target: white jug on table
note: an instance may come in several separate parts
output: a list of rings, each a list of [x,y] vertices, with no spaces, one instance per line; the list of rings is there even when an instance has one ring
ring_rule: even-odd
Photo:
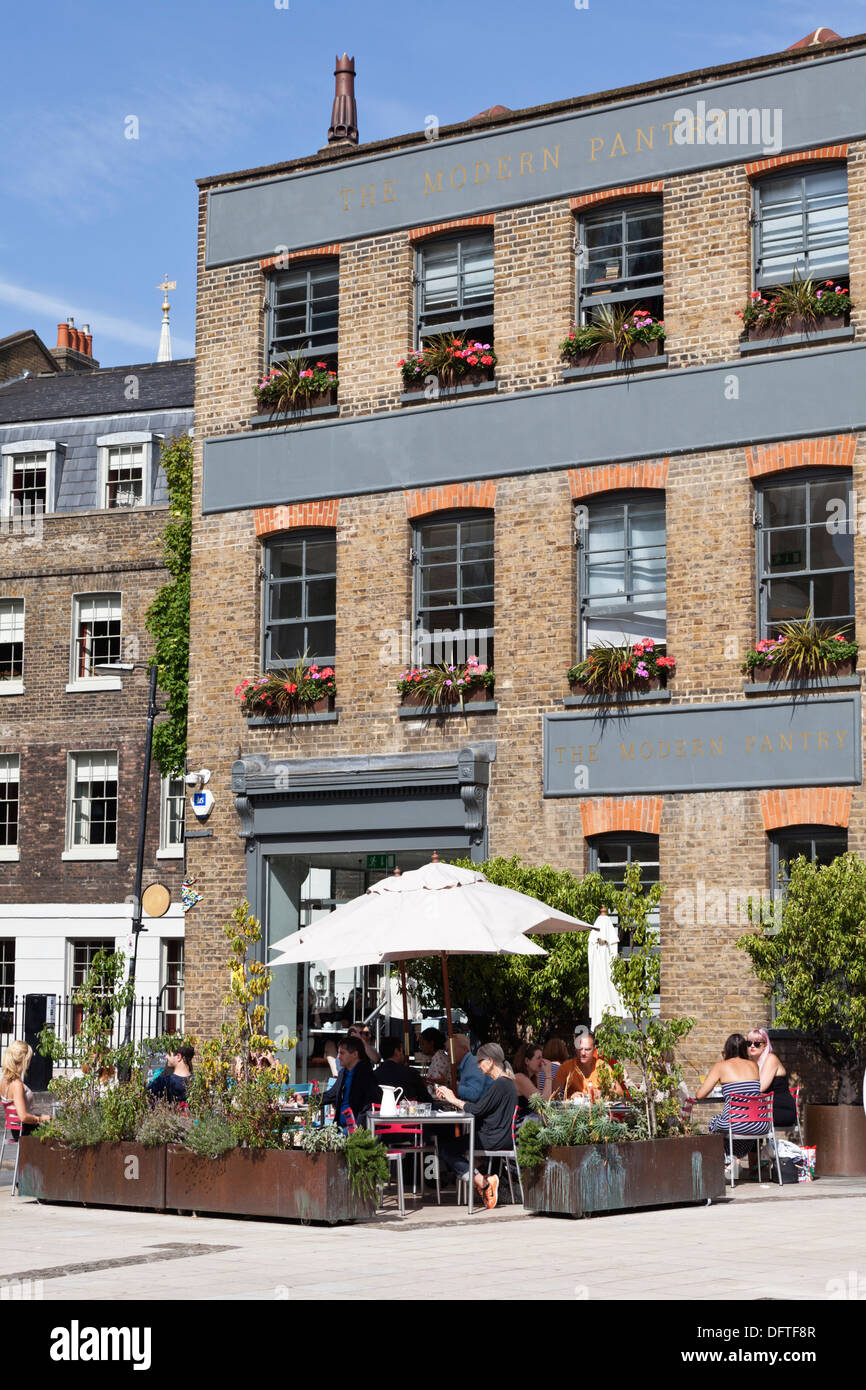
[[[381,1117],[393,1117],[398,1115],[398,1104],[403,1095],[403,1088],[389,1085],[381,1085],[382,1098],[380,1110]]]

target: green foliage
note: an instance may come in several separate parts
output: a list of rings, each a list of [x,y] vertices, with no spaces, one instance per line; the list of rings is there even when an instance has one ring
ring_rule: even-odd
[[[678,1110],[677,1098],[680,1093],[681,1070],[674,1060],[675,1045],[695,1026],[691,1018],[661,1019],[653,1014],[653,1000],[660,988],[660,964],[657,935],[648,918],[659,902],[663,889],[661,884],[641,885],[641,866],[632,863],[626,869],[624,889],[615,892],[614,911],[618,914],[620,932],[629,932],[632,953],[627,957],[619,955],[611,961],[611,976],[626,1011],[627,1020],[605,1015],[595,1031],[599,1052],[622,1063],[632,1062],[640,1073],[648,1137],[654,1138],[668,1129]]]
[[[434,707],[459,705],[462,710],[465,697],[473,691],[483,689],[492,693],[495,682],[495,672],[479,662],[476,656],[470,656],[465,663],[458,665],[444,663],[431,667],[411,667],[406,669],[397,684],[398,693],[403,696],[411,693],[421,697],[425,706]]]
[[[128,1141],[134,1139],[145,1112],[146,1106],[145,1092],[140,1077],[132,1081],[118,1086],[107,1088],[98,1103],[102,1118],[102,1138],[106,1141]]]
[[[184,1146],[201,1157],[217,1159],[238,1145],[237,1137],[229,1121],[222,1114],[205,1112],[199,1115],[185,1133],[183,1140]]]
[[[192,520],[192,440],[187,436],[173,437],[163,447],[160,460],[167,478],[171,519],[166,527],[163,540],[163,558],[173,580],[160,589],[147,612],[145,625],[154,639],[159,688],[167,695],[167,718],[154,726],[153,755],[164,776],[178,776],[185,770],[188,693],[190,580]]]
[[[300,1147],[305,1152],[311,1154],[322,1152],[342,1152],[346,1146],[346,1137],[338,1126],[332,1124],[319,1127],[308,1127],[304,1132]]]
[[[866,862],[848,852],[826,865],[813,864],[802,855],[791,863],[786,893],[773,904],[749,899],[746,904],[749,920],[757,930],[737,942],[750,958],[754,974],[771,991],[776,991],[776,1026],[804,1032],[815,1041],[834,1076],[832,1098],[839,1103],[855,1103],[866,1058]]]
[[[354,1194],[361,1199],[373,1198],[388,1181],[389,1175],[389,1163],[384,1145],[366,1128],[358,1128],[346,1138],[345,1149],[348,1164],[350,1185]]]
[[[519,1129],[517,1147],[518,1162],[523,1168],[543,1165],[547,1160],[549,1148],[558,1147],[569,1147],[595,1143],[621,1143],[645,1137],[643,1129],[639,1125],[613,1119],[608,1114],[604,1104],[598,1103],[588,1106],[565,1106],[543,1101],[540,1096],[533,1096],[530,1103],[540,1116],[540,1120],[528,1120]]]
[[[647,689],[650,679],[657,679],[664,685],[676,666],[675,658],[667,656],[665,644],[654,644],[651,638],[630,646],[619,646],[603,643],[593,647],[585,659],[570,668],[567,675],[570,684],[578,684],[593,692],[615,693],[622,690]]]
[[[321,669],[313,658],[307,659],[306,651],[293,667],[285,666],[268,672],[252,681],[248,678],[243,679],[234,692],[241,700],[242,712],[247,715],[289,716],[308,709],[323,698],[336,696],[337,690],[334,670],[329,665]]]
[[[121,953],[112,953],[100,950],[94,955],[85,982],[74,991],[72,1002],[81,1009],[81,1024],[75,1039],[74,1059],[82,1070],[85,1090],[92,1100],[98,1096],[102,1077],[113,1071],[128,1071],[134,1057],[133,1045],[113,1047],[112,1042],[116,1019],[123,1014],[134,995],[134,982],[126,979],[126,957]],[[71,1060],[71,1040],[58,1038],[52,1028],[46,1026],[39,1035],[38,1051],[64,1066]]]
[[[80,1088],[67,1092],[63,1108],[53,1119],[39,1128],[38,1137],[43,1141],[54,1141],[74,1149],[90,1147],[101,1142],[104,1138],[102,1110],[98,1100],[91,1098],[84,1089]]]
[[[146,1108],[138,1127],[135,1137],[137,1141],[146,1147],[156,1147],[169,1144],[181,1144],[185,1142],[190,1125],[189,1117],[181,1113],[175,1105],[160,1099],[155,1105]]]
[[[837,627],[815,623],[810,609],[804,621],[781,623],[779,635],[774,639],[762,639],[747,653],[741,668],[744,674],[751,674],[757,668],[771,667],[773,677],[790,678],[832,674],[839,662],[851,660],[856,663],[859,648],[857,642],[849,639],[845,632]]]
[[[570,1037],[575,1022],[588,1002],[587,932],[578,931],[534,938],[548,953],[547,957],[495,956],[452,956],[448,962],[452,1005],[472,1014],[478,1001],[489,1018],[491,1035],[507,1049],[517,1042],[558,1033]],[[479,870],[492,882],[531,895],[543,903],[592,923],[603,905],[614,911],[615,888],[595,873],[579,879],[566,870],[526,865],[516,856],[509,859],[495,858],[476,865],[468,860],[455,860],[458,865]],[[407,971],[418,985],[424,1006],[443,1007],[441,967],[437,958],[426,958],[407,963]]]
[[[618,356],[626,358],[632,355],[636,344],[665,339],[664,323],[653,319],[647,310],[604,305],[596,309],[591,320],[586,325],[573,327],[566,338],[560,345],[560,351],[567,360],[572,360],[584,353],[596,352],[605,345],[615,345]]]
[[[737,311],[746,328],[756,326],[783,329],[789,326],[794,319],[804,319],[807,325],[813,325],[820,316],[826,315],[844,317],[853,308],[848,287],[828,279],[820,287],[810,278],[803,278],[796,270],[789,284],[775,286],[767,292],[770,297],[766,299],[760,291],[752,291],[743,311]]]
[[[274,413],[296,413],[311,408],[315,397],[338,388],[338,378],[336,373],[320,360],[312,365],[302,353],[288,356],[280,362],[272,366],[255,390],[257,405]]]

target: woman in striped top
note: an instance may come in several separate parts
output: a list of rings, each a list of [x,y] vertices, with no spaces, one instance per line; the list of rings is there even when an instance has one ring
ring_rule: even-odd
[[[727,1038],[723,1051],[723,1060],[714,1065],[696,1093],[696,1098],[700,1100],[708,1096],[717,1085],[721,1086],[725,1101],[723,1112],[710,1121],[709,1132],[727,1134],[729,1122],[729,1097],[733,1095],[756,1096],[762,1093],[758,1065],[749,1059],[745,1037],[737,1032]],[[748,1122],[736,1124],[738,1132],[759,1135],[767,1134],[769,1126],[765,1123]],[[754,1145],[747,1139],[733,1141],[734,1157],[745,1157]]]

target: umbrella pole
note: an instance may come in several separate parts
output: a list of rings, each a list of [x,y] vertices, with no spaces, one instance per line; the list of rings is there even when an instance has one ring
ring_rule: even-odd
[[[409,1042],[408,1007],[407,982],[406,976],[405,961],[400,961],[401,986],[403,1001],[403,1037],[404,1055],[405,1065],[409,1064],[410,1049]]]
[[[443,990],[446,1014],[446,1021],[448,1040],[448,1054],[451,1070],[452,1088],[456,1095],[458,1082],[454,1057],[453,1036],[453,1025],[450,994],[450,989],[446,954],[442,953]]]

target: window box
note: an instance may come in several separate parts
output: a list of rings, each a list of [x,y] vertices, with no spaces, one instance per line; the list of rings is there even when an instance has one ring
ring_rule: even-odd
[[[785,322],[769,324],[765,323],[751,325],[748,329],[748,341],[777,341],[782,337],[800,335],[807,337],[847,327],[849,323],[849,315],[818,314],[814,319],[808,319],[802,315],[794,315]]]
[[[301,417],[312,408],[332,406],[336,404],[339,381],[336,372],[322,359],[312,364],[302,355],[286,357],[273,365],[255,388],[256,405],[276,416]]]
[[[635,680],[633,684],[618,689],[608,690],[582,682],[570,681],[569,686],[572,696],[586,696],[610,698],[622,697],[627,698],[636,694],[646,693],[666,689],[666,677],[655,676],[641,681]]]
[[[300,715],[333,712],[336,693],[335,675],[332,667],[319,668],[315,663],[309,664],[302,659],[295,667],[268,672],[254,681],[245,678],[235,689],[234,693],[240,699],[242,713],[248,716],[268,718],[285,717],[291,719]]]
[[[658,358],[664,356],[664,339],[656,339],[649,342],[636,342],[630,351],[624,352],[612,343],[605,343],[596,348],[577,353],[568,359],[568,368],[575,370],[617,364],[627,366],[634,362],[652,358]]]
[[[666,688],[668,677],[676,669],[676,660],[666,654],[665,644],[655,644],[652,638],[627,646],[601,645],[590,649],[586,658],[569,669],[567,677],[573,695],[602,695],[612,698],[632,692],[647,692]]]
[[[835,663],[830,663],[826,672],[810,675],[800,673],[780,674],[773,665],[755,666],[750,673],[752,682],[759,684],[768,684],[773,683],[788,684],[805,680],[820,683],[824,678],[851,677],[854,673],[855,666],[853,658]]]
[[[438,710],[459,710],[460,702],[455,700],[452,705],[430,705],[429,698],[420,691],[416,690],[406,691],[402,696],[402,706],[407,707],[425,707]],[[490,699],[490,691],[488,687],[482,685],[471,689],[463,695],[462,703],[466,705],[470,704],[487,703]]]
[[[429,375],[435,375],[438,383],[438,395],[432,399],[464,393],[469,394],[496,389],[494,368],[474,369],[467,372],[457,381],[451,381],[441,374],[432,372]],[[426,396],[427,386],[423,379],[414,384],[406,383],[400,398],[406,403],[432,398]]]

